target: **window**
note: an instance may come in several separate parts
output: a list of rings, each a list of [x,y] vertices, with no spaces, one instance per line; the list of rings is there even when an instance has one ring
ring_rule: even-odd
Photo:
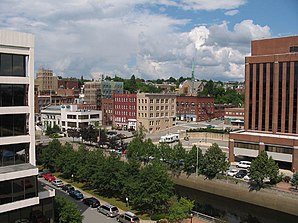
[[[2,54],[0,54],[0,76],[17,76],[24,77],[26,76],[25,69],[26,71],[25,64],[26,56],[24,55],[3,54]]]
[[[91,119],[99,118],[99,114],[91,114],[90,116],[90,120]]]
[[[153,99],[150,99],[150,103],[153,103]]]
[[[0,166],[4,166],[15,165],[29,162],[29,144],[27,143],[20,143],[22,144],[18,144],[4,145],[0,146]]]
[[[26,85],[18,85],[4,84],[0,84],[0,107],[3,106],[23,106],[27,105],[26,101],[26,97],[27,89]]]
[[[68,127],[77,127],[76,124],[76,122],[69,122],[67,123]]]
[[[67,119],[76,119],[76,115],[67,115]]]
[[[0,115],[0,137],[11,136],[25,135],[26,133],[26,114],[15,114],[13,115]]]
[[[78,115],[78,119],[82,120],[83,119],[88,119],[89,117],[89,115]]]

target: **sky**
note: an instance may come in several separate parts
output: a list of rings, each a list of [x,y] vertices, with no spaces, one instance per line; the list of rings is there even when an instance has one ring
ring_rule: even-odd
[[[124,78],[129,78],[133,75],[144,80],[176,78],[191,76],[192,64],[194,67],[196,79],[231,81],[244,81],[244,57],[250,55],[250,45],[252,40],[298,35],[298,0],[65,0],[61,1],[47,0],[0,0],[0,29],[7,29],[35,34],[35,71],[42,67],[53,70],[55,74],[64,77],[73,77],[91,79],[99,79],[102,75],[117,76]]]

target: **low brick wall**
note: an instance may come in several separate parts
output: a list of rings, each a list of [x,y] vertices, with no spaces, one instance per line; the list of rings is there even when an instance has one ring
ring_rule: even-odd
[[[278,192],[268,189],[262,189],[259,191],[249,191],[248,186],[247,187],[237,184],[229,183],[219,180],[214,179],[214,180],[205,179],[205,177],[201,176],[196,177],[192,176],[187,177],[185,174],[182,174],[178,177],[173,177],[173,181],[178,185],[217,195],[244,202],[244,201],[248,203],[283,212],[293,215],[298,216],[298,196],[290,193]]]
[[[186,136],[187,136],[191,139],[200,139],[205,140],[206,138],[209,139],[220,140],[224,141],[228,141],[229,139],[229,134],[212,133],[210,132],[186,132],[188,133],[184,133],[180,136],[180,140],[182,137],[182,139]]]

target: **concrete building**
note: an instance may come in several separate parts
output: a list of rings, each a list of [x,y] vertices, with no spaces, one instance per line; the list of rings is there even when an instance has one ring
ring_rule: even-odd
[[[88,104],[96,104],[98,110],[101,110],[101,82],[99,81],[93,81],[91,82],[85,82],[84,87],[84,102],[86,102]]]
[[[204,121],[212,119],[214,114],[214,97],[207,97],[187,96],[177,96],[177,108],[176,112],[177,120],[186,121],[194,121],[192,122]]]
[[[232,162],[236,156],[256,157],[261,151],[265,150],[272,158],[280,163],[286,164],[290,164],[293,171],[298,169],[298,120],[298,43],[298,36],[287,37],[252,41],[251,47],[251,56],[245,58],[245,118],[244,131],[230,135],[229,150],[229,158]]]
[[[141,125],[150,132],[154,132],[167,129],[171,127],[176,125],[176,95],[172,94],[166,94],[144,93],[137,93],[137,123],[138,129]]]
[[[53,221],[53,205],[52,200],[55,195],[55,189],[47,189],[40,186],[37,181],[38,169],[36,166],[35,147],[34,99],[34,36],[31,34],[16,32],[5,30],[0,30],[0,222],[17,222],[21,219],[28,219],[37,212],[42,213],[48,221]]]
[[[137,111],[137,94],[132,94],[126,93],[128,94],[114,94],[113,99],[114,97],[113,106],[113,124],[115,128],[127,130],[128,129],[136,129],[136,125],[137,119],[136,121]]]
[[[104,98],[111,99],[113,98],[113,94],[123,94],[123,82],[105,81],[101,81],[101,97]]]
[[[38,71],[36,75],[35,83],[38,87],[38,93],[42,95],[46,94],[44,95],[54,94],[57,92],[58,88],[58,78],[53,74],[53,70],[43,68],[42,66]]]
[[[102,121],[102,115],[101,111],[95,110],[84,110],[78,109],[78,105],[62,105],[60,106],[50,106],[45,109],[41,110],[41,122],[44,129],[48,126],[52,127],[55,125],[59,126],[62,131],[66,134],[68,129],[78,129],[88,127],[88,125],[96,125],[101,126],[102,124],[101,119]]]

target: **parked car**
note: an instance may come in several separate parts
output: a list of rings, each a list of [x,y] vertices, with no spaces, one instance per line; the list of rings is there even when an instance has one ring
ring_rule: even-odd
[[[247,173],[247,170],[242,169],[240,170],[239,170],[237,174],[234,176],[237,178],[242,178],[247,175],[248,171]]]
[[[52,180],[56,180],[56,177],[54,176],[50,173],[44,175],[44,179],[48,181],[49,182],[54,181]]]
[[[249,174],[248,174],[242,178],[245,179],[243,180],[250,181],[251,178]]]
[[[96,208],[100,206],[100,204],[99,200],[93,197],[88,197],[90,198],[85,198],[83,199],[83,203],[87,205],[88,206],[93,207],[91,208]]]
[[[51,184],[57,187],[62,187],[64,184],[61,180],[57,179],[55,180],[54,180],[50,183],[53,183]]]
[[[240,161],[237,165],[238,168],[246,168],[244,169],[250,168],[251,162],[249,161]]]
[[[229,176],[234,177],[238,172],[238,170],[236,169],[232,169],[228,171],[227,174]]]
[[[78,200],[85,198],[84,197],[82,193],[78,190],[71,190],[70,192],[69,190],[69,195],[74,198]]]
[[[139,223],[140,221],[140,220],[134,213],[130,212],[126,212],[123,214],[121,214],[117,216],[117,220],[118,222],[127,223]]]
[[[70,184],[66,184],[61,187],[62,190],[67,192],[68,194],[69,192],[70,191],[75,190],[75,188]]]
[[[98,212],[99,212],[109,217],[114,217],[118,216],[119,212],[118,208],[112,205],[108,204],[103,204],[105,205],[102,205],[97,208]]]

